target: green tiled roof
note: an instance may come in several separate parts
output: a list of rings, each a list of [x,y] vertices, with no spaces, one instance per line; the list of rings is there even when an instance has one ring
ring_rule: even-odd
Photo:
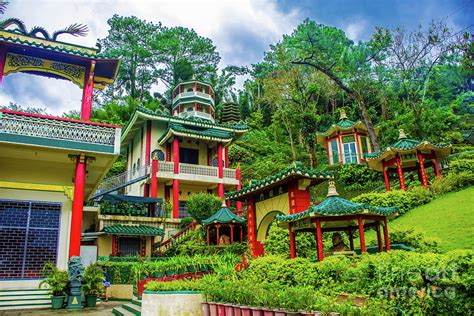
[[[265,187],[281,181],[291,176],[296,175],[313,179],[324,179],[324,180],[333,178],[333,172],[317,172],[309,168],[304,167],[301,162],[295,162],[287,168],[279,172],[273,176],[269,177],[259,181],[251,181],[251,185],[244,187],[237,191],[227,193],[226,196],[229,199],[234,199],[247,194],[261,189]]]
[[[148,226],[140,225],[126,225],[117,224],[109,226],[103,228],[103,232],[107,234],[114,235],[119,235],[140,236],[154,236],[163,235],[164,233],[162,229]]]
[[[208,218],[202,221],[202,225],[207,225],[215,223],[242,223],[246,222],[246,220],[236,215],[231,211],[224,205],[217,211],[217,212]]]
[[[235,137],[235,133],[217,129],[213,128],[209,128],[194,126],[187,125],[175,123],[170,123],[167,130],[158,141],[159,145],[160,144],[167,140],[170,136],[174,135],[183,136],[196,136],[199,138],[210,140],[231,141]]]
[[[321,204],[311,206],[305,211],[300,213],[289,215],[280,215],[275,217],[275,221],[288,222],[310,217],[311,215],[334,216],[361,214],[366,214],[386,216],[392,215],[399,211],[398,207],[374,207],[367,204],[360,204],[335,196],[330,196],[320,203]]]

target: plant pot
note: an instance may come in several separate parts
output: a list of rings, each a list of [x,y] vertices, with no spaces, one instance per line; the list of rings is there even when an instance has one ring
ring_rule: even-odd
[[[87,294],[85,295],[86,301],[86,307],[96,307],[97,297],[97,295],[93,294]]]
[[[220,303],[218,303],[217,306],[217,313],[218,311],[217,315],[220,316],[225,316],[225,308],[224,304]]]
[[[273,310],[270,310],[266,309],[263,311],[263,315],[266,316],[274,316],[274,314]]]
[[[275,316],[286,316],[286,312],[282,309],[277,309],[273,310]]]
[[[236,316],[242,316],[242,310],[240,305],[232,305],[233,309],[233,315]]]
[[[217,314],[217,304],[214,302],[208,302],[210,314],[210,316],[217,316],[218,312]]]
[[[210,316],[210,308],[209,303],[205,302],[204,301],[201,305],[202,309],[202,315],[205,316]]]
[[[234,316],[233,308],[232,304],[224,304],[225,312],[225,316]]]
[[[302,315],[298,312],[286,312],[286,315],[289,316],[299,316]]]
[[[252,316],[252,312],[250,308],[251,307],[246,306],[242,306],[241,309],[242,313],[240,314],[243,316]]]
[[[252,316],[263,316],[263,312],[262,308],[258,307],[251,307]]]
[[[53,296],[52,299],[52,309],[59,309],[63,308],[65,296]]]

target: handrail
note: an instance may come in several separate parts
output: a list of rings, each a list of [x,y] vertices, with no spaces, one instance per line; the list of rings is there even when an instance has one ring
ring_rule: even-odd
[[[189,224],[181,230],[178,232],[174,234],[166,240],[160,243],[160,249],[163,248],[168,249],[171,245],[172,241],[175,240],[182,235],[189,232],[190,230],[194,231],[197,225],[197,222],[193,221],[193,222]],[[169,247],[167,246],[170,245]]]

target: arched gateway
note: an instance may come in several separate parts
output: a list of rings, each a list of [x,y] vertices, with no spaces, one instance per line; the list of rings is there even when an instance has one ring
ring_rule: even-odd
[[[310,198],[309,187],[310,187],[333,178],[330,173],[321,172],[317,172],[305,167],[300,163],[296,162],[287,168],[279,172],[273,176],[260,181],[252,181],[250,185],[234,192],[228,193],[227,198],[238,201],[246,201],[246,209],[248,221],[248,241],[254,256],[259,256],[264,254],[263,243],[267,236],[270,225],[275,217],[283,214],[287,215],[301,212],[307,210],[311,203]]]

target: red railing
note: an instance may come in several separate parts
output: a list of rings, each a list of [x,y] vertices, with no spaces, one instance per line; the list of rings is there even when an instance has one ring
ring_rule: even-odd
[[[180,237],[184,237],[185,235],[191,231],[194,231],[197,225],[197,223],[193,221],[193,222],[188,225],[178,232],[173,235],[169,238],[161,243],[160,245],[160,249],[161,251],[165,251],[171,247],[172,246],[172,242],[176,240],[177,241]]]

